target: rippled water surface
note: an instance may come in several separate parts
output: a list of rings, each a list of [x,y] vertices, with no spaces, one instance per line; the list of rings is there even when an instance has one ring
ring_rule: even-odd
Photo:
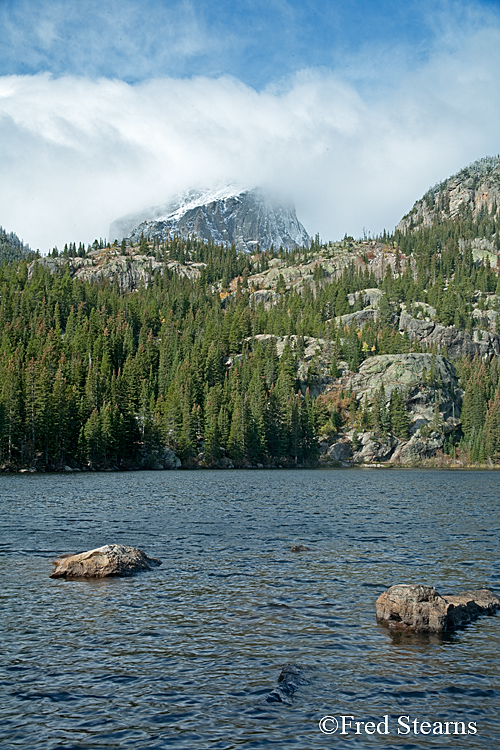
[[[289,750],[343,746],[354,748],[500,748],[500,617],[485,617],[447,640],[393,637],[375,622],[375,598],[388,586],[400,582],[433,584],[441,593],[484,586],[499,592],[499,474],[491,472],[357,471],[260,471],[238,472],[158,472],[0,477],[2,523],[0,552],[2,624],[0,690],[0,747],[33,750],[137,749],[176,748],[189,750],[280,747]],[[164,561],[161,567],[132,578],[69,582],[50,579],[51,560],[62,553],[83,551],[107,543],[131,544]],[[390,735],[323,735],[317,725],[322,716],[343,714],[378,723],[388,714]],[[397,733],[399,715],[430,722],[460,721],[477,723],[477,735],[453,736]],[[284,664],[299,664],[302,676],[283,702],[267,702]],[[304,544],[310,550],[293,554],[292,544]]]

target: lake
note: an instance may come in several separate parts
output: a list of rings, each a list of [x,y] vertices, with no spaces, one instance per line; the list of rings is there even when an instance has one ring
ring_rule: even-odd
[[[375,600],[385,588],[399,582],[433,584],[441,594],[482,586],[500,592],[500,474],[492,471],[356,470],[151,472],[0,476],[2,524],[0,553],[2,622],[1,649],[0,747],[33,750],[178,749],[201,750],[280,748],[298,750],[344,746],[343,739],[352,748],[500,748],[500,617],[485,617],[447,639],[395,636],[375,622]],[[78,581],[50,580],[51,561],[61,553],[85,551],[108,543],[131,544],[164,561],[161,567],[131,578]],[[389,734],[370,733],[372,724],[347,727],[348,735],[322,734],[317,723],[324,717],[352,716],[357,722],[387,722]],[[426,734],[427,724],[456,721],[474,725],[477,733],[464,736]],[[279,674],[286,664],[300,665],[295,687],[275,702]],[[308,551],[290,552],[293,544],[306,545]]]

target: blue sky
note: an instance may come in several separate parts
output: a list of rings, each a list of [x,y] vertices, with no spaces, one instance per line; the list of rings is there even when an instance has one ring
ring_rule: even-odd
[[[437,13],[435,3],[394,1],[328,0],[245,0],[238,2],[181,2],[154,0],[135,2],[129,0],[65,2],[22,0],[3,0],[0,6],[0,17],[2,30],[0,72],[4,74],[34,74],[44,70],[54,74],[117,78],[131,83],[162,76],[231,75],[258,89],[306,67],[349,67],[349,59],[366,49],[407,47],[414,59],[423,59],[429,54],[440,31],[440,15],[446,12],[446,5]],[[483,3],[484,7],[493,10],[496,3]],[[463,9],[454,9],[456,14],[463,15]]]
[[[106,236],[110,222],[124,213],[166,201],[175,191],[231,179],[246,186],[265,183],[291,196],[308,231],[329,239],[392,228],[427,188],[478,157],[500,152],[500,0],[414,2],[337,0],[246,0],[242,2],[95,0],[0,0],[0,168],[5,177],[0,186],[0,223],[44,252],[54,245]]]

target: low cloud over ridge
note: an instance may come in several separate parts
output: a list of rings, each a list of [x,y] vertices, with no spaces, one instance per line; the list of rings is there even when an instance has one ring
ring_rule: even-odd
[[[118,80],[46,75],[0,77],[0,160],[3,176],[0,188],[1,224],[44,252],[53,246],[107,235],[109,224],[123,214],[159,203],[188,188],[233,181],[249,186],[268,185],[294,198],[298,216],[310,234],[319,233],[323,239],[336,239],[347,233],[360,236],[365,228],[373,233],[391,228],[429,186],[477,158],[500,151],[497,123],[500,115],[500,29],[494,26],[473,31],[462,41],[461,50],[437,52],[412,71],[400,64],[400,72],[390,71],[390,86],[365,87],[343,72],[320,69],[303,70],[281,86],[257,91],[232,77],[175,79],[165,78],[130,85]]]

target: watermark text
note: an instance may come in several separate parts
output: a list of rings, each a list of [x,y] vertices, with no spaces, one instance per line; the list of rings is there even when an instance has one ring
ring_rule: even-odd
[[[386,713],[380,720],[361,720],[352,715],[341,714],[336,716],[331,715],[323,716],[319,723],[320,731],[325,734],[352,735],[389,735],[393,734],[402,735],[474,735],[478,733],[477,723],[473,721],[466,721],[459,719],[442,721],[434,720],[425,720],[407,715],[392,717]]]

